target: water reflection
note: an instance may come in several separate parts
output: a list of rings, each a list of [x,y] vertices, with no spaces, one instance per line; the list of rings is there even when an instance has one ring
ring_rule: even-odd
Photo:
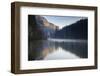
[[[69,40],[66,41],[62,40],[64,41],[59,41],[55,40],[57,41],[49,40],[33,40],[35,41],[31,41],[28,46],[29,46],[28,51],[29,49],[28,54],[28,60],[49,60],[64,59],[71,59],[75,58],[73,59],[80,58],[87,58],[88,57],[87,42],[87,41],[82,40],[84,41],[75,40],[77,41],[67,41]]]

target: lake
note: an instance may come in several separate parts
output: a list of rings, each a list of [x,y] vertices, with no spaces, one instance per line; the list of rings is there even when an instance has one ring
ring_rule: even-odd
[[[82,40],[68,39],[50,39],[46,40],[35,40],[31,41],[28,45],[28,59],[29,61],[36,60],[52,60],[67,59],[72,59],[87,58],[88,56],[88,45],[87,40]]]

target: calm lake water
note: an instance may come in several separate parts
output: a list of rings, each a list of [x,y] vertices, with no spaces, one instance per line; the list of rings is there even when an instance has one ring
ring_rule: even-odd
[[[49,39],[47,40],[35,40],[29,43],[28,54],[28,59],[29,61],[34,60],[55,60],[59,59],[57,60],[62,59],[74,59],[83,58],[87,58],[88,56],[88,47],[87,49],[88,45],[87,40],[77,40],[63,39]]]

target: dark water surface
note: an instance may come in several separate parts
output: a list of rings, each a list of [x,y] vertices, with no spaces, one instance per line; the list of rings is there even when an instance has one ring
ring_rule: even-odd
[[[29,42],[28,49],[28,59],[29,61],[36,60],[50,60],[65,59],[72,59],[87,58],[88,56],[88,44],[86,40],[73,40],[65,39],[67,40],[61,39],[62,40],[58,39],[49,39],[47,40],[35,40],[31,42]]]

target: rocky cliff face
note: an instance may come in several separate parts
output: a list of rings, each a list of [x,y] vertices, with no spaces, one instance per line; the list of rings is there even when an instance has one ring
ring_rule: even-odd
[[[54,25],[54,24],[47,21],[48,20],[43,17],[38,15],[39,16],[29,15],[28,18],[28,23],[29,21],[28,25],[28,29],[29,33],[28,32],[29,40],[42,40],[47,39],[47,38],[52,36],[54,32],[58,30],[60,28],[58,26]]]
[[[48,22],[47,19],[44,18],[44,17],[37,15],[39,16],[35,16],[36,20],[38,26],[42,26],[44,28],[49,28],[55,30],[59,29],[59,27],[58,26],[53,24],[53,23]]]
[[[35,16],[37,25],[40,29],[41,31],[42,29],[43,35],[44,38],[42,39],[46,39],[52,37],[54,34],[59,28],[58,26],[53,24],[53,23],[48,22],[47,19],[43,18],[45,17],[39,16]]]

